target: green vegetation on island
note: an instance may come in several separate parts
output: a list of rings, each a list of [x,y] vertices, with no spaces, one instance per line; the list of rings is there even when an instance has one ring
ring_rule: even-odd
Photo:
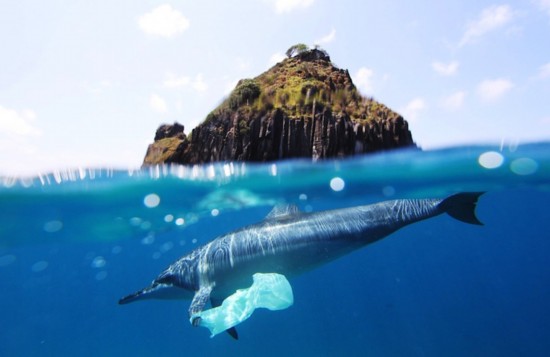
[[[239,110],[245,112],[265,112],[274,109],[281,109],[288,117],[293,119],[312,116],[314,112],[321,112],[326,108],[330,109],[334,114],[346,114],[355,122],[365,123],[383,117],[383,118],[397,115],[384,105],[376,101],[371,97],[362,96],[353,83],[348,71],[340,69],[333,65],[327,52],[317,47],[310,49],[305,44],[298,44],[290,47],[286,52],[288,58],[276,64],[267,71],[252,79],[244,79],[239,82],[226,100],[208,115],[207,121],[225,114],[229,111]]]
[[[397,113],[370,97],[362,96],[353,83],[348,71],[335,66],[326,51],[316,46],[311,49],[303,44],[295,44],[286,51],[287,57],[256,77],[239,80],[235,88],[221,104],[207,115],[203,123],[192,130],[191,135],[185,135],[183,126],[178,124],[161,126],[157,131],[154,143],[150,145],[143,164],[172,163],[190,164],[229,160],[246,161],[265,161],[299,157],[317,159],[340,157],[396,148],[415,146],[406,121]]]

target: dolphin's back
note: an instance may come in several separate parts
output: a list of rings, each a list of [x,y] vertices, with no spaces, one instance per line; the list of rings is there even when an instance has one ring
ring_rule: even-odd
[[[387,201],[371,205],[311,213],[305,213],[292,211],[292,214],[271,217],[257,224],[245,227],[218,238],[205,246],[200,258],[199,269],[207,281],[215,281],[219,291],[225,285],[229,285],[228,290],[234,291],[234,285],[248,286],[251,275],[257,272],[275,272],[288,276],[292,276],[314,268],[382,238],[409,224],[447,212],[454,217],[470,223],[479,224],[473,212],[477,198],[480,194],[460,194],[444,199],[411,199]]]

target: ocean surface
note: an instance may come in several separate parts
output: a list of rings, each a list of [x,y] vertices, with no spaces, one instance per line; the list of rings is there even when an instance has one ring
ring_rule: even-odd
[[[0,177],[0,356],[495,356],[550,356],[550,142],[525,145],[492,145],[429,151],[401,151],[326,162],[292,161],[254,165],[238,163],[190,167],[166,166],[134,171],[98,169],[67,170],[25,178]],[[479,200],[477,213],[484,226],[468,225],[443,215],[410,225],[380,241],[291,280],[295,304],[284,311],[257,310],[250,319],[237,326],[241,339],[235,342],[226,333],[210,338],[208,329],[190,326],[187,311],[190,301],[143,301],[121,306],[117,299],[149,284],[157,274],[182,255],[224,233],[262,220],[277,203],[297,204],[302,211],[315,211],[361,205],[397,198],[440,198],[462,191],[487,191]]]

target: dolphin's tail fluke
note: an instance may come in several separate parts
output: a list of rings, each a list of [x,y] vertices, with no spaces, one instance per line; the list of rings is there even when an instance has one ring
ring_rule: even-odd
[[[466,192],[453,195],[443,200],[439,205],[441,209],[452,217],[463,222],[476,225],[483,225],[483,223],[477,218],[475,210],[478,199],[485,192]]]

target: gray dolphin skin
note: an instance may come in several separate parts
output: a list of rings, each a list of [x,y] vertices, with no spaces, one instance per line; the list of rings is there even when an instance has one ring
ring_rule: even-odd
[[[192,299],[189,311],[190,316],[203,310],[209,300],[213,307],[219,306],[224,299],[239,289],[250,287],[253,273],[279,273],[289,278],[310,270],[383,238],[403,227],[413,223],[446,213],[456,219],[469,224],[482,225],[476,216],[475,209],[479,197],[484,192],[468,192],[454,195],[444,199],[406,199],[386,201],[370,205],[310,213],[301,212],[293,205],[275,207],[267,217],[259,223],[244,227],[216,238],[179,259],[162,272],[149,286],[119,300],[120,305],[143,299]],[[238,338],[233,328],[228,330],[231,336]],[[198,325],[198,321],[193,321],[193,325]]]

